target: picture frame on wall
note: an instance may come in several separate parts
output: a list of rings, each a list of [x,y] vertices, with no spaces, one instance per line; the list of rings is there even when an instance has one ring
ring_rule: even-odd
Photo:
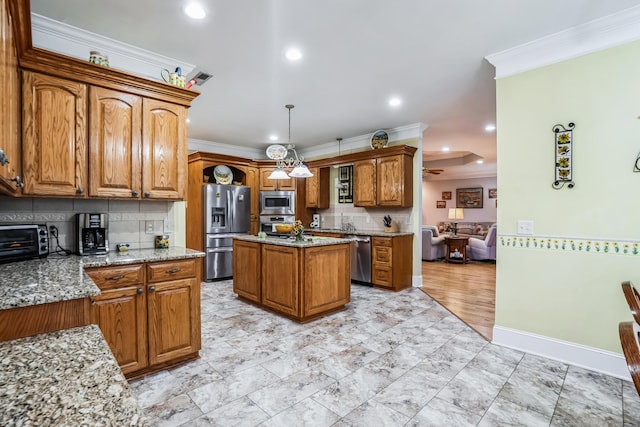
[[[436,208],[441,209],[447,208],[446,207],[446,201],[442,200],[438,201],[436,201]]]
[[[488,198],[491,199],[497,199],[497,189],[495,188],[491,188],[489,189],[488,190]]]
[[[450,191],[443,191],[442,194],[442,199],[445,200],[451,200],[452,198],[452,192]]]
[[[456,189],[456,207],[469,209],[470,208],[483,208],[483,187],[478,187],[476,188],[464,188]]]

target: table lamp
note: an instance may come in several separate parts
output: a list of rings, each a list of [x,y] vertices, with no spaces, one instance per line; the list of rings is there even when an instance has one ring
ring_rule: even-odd
[[[448,220],[452,220],[454,233],[454,236],[457,235],[457,221],[455,220],[464,219],[464,213],[462,208],[450,208],[448,214]]]

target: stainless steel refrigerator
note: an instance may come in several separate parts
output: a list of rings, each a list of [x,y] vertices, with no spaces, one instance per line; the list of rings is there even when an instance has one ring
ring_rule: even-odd
[[[205,267],[205,281],[232,277],[232,237],[236,235],[250,233],[250,210],[251,200],[249,187],[230,185],[207,184],[203,186],[205,245],[206,254]]]

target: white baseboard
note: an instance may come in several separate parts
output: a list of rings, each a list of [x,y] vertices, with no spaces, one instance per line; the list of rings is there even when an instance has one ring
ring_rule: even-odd
[[[420,275],[413,275],[412,278],[412,287],[421,287],[422,285],[422,276]]]
[[[624,356],[620,354],[561,340],[514,329],[494,325],[492,343],[559,361],[626,380],[631,381],[630,374]]]

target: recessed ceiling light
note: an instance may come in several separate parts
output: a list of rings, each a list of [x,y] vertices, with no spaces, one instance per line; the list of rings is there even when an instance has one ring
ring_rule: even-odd
[[[278,140],[278,136],[276,135],[271,135],[270,137],[269,135],[269,140],[273,141],[277,141]]]
[[[443,146],[441,151],[444,152],[449,152],[450,150],[451,149],[447,146],[444,147]]]
[[[191,2],[186,5],[184,9],[184,13],[188,16],[193,19],[203,19],[206,15],[206,13],[203,8],[201,4],[196,2]]]
[[[389,105],[393,107],[394,107],[398,106],[402,104],[402,100],[401,99],[397,97],[394,97],[389,99]]]
[[[490,132],[494,131],[496,130],[496,126],[493,124],[487,124],[485,127],[485,131]]]
[[[299,49],[295,48],[291,48],[286,51],[285,55],[288,60],[293,61],[297,61],[301,59],[302,55],[301,51]]]
[[[475,163],[479,164],[483,164],[485,162],[481,159],[479,159],[475,161],[477,162]]]

